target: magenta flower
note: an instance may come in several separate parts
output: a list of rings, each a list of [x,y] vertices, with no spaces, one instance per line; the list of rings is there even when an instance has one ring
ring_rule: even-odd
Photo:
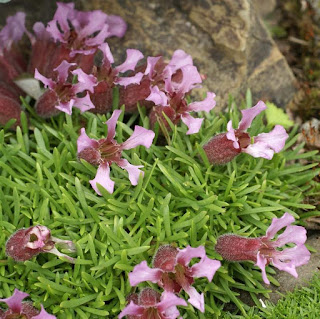
[[[205,249],[202,245],[197,248],[188,247],[184,249],[178,249],[169,245],[165,245],[160,247],[154,257],[153,264],[153,268],[149,268],[146,261],[142,261],[139,265],[135,266],[133,270],[129,275],[129,279],[131,286],[135,286],[141,282],[148,281],[156,283],[166,291],[169,292],[178,293],[183,289],[190,297],[188,301],[195,307],[204,313],[204,295],[198,293],[192,285],[196,277],[207,277],[208,281],[212,281],[214,274],[221,265],[220,261],[210,259],[206,256]],[[189,267],[189,263],[194,258],[200,258],[200,262]]]
[[[33,319],[56,319],[55,315],[48,314],[45,310],[41,304],[41,311],[34,308],[31,302],[22,302],[22,300],[29,296],[28,294],[18,290],[19,289],[15,289],[13,294],[11,297],[4,299],[0,299],[0,302],[3,302],[7,304],[8,308],[5,312],[0,309],[0,319],[12,319],[16,318]]]
[[[202,82],[202,78],[197,69],[193,64],[191,56],[187,54],[182,50],[175,51],[171,60],[163,69],[159,79],[159,73],[156,67],[160,57],[156,57],[148,58],[147,68],[144,74],[148,74],[152,83],[150,95],[145,99],[155,103],[156,105],[150,115],[152,125],[159,119],[164,121],[162,114],[163,111],[175,125],[181,120],[188,128],[187,135],[199,132],[201,126],[204,118],[194,118],[188,113],[202,111],[209,112],[215,107],[216,103],[214,93],[208,91],[206,99],[200,102],[195,102],[188,104],[185,99],[187,93],[197,86]]]
[[[222,133],[215,136],[203,147],[207,155],[210,162],[214,164],[224,164],[232,160],[233,158],[241,153],[247,153],[254,157],[262,157],[271,160],[274,154],[275,153],[279,153],[283,148],[288,135],[285,130],[281,125],[276,125],[272,131],[268,133],[262,133],[255,137],[253,137],[254,141],[251,145],[251,137],[246,130],[250,127],[253,120],[256,116],[266,109],[265,102],[259,101],[255,106],[249,109],[241,110],[242,118],[237,129],[233,129],[231,119],[227,125],[227,133]]]
[[[58,41],[66,46],[70,49],[70,56],[73,57],[77,54],[89,55],[95,53],[98,46],[104,42],[106,38],[113,36],[121,37],[125,34],[127,26],[123,19],[118,16],[108,16],[100,10],[97,10],[89,12],[82,12],[74,9],[74,3],[57,3],[58,7],[53,19],[53,20],[48,23],[47,30],[56,41]]]
[[[176,296],[174,293],[165,291],[162,295],[150,288],[145,288],[138,294],[131,294],[129,298],[129,303],[123,310],[119,315],[119,319],[124,318],[122,317],[127,316],[127,319],[176,319],[180,314],[176,306],[187,306],[187,303],[182,299]]]
[[[62,111],[70,115],[72,112],[72,107],[76,107],[84,112],[94,107],[90,99],[89,92],[83,97],[78,97],[78,94],[87,91],[94,92],[94,87],[97,83],[96,78],[92,75],[85,74],[81,69],[72,70],[69,74],[69,68],[76,65],[74,63],[70,63],[64,60],[55,70],[58,76],[56,81],[47,78],[40,74],[36,68],[35,73],[35,78],[41,81],[48,90],[41,96],[37,102],[36,109],[39,115],[47,117],[55,113],[54,109]],[[68,80],[70,73],[77,76],[77,84],[71,84]]]
[[[265,266],[271,263],[280,270],[286,271],[296,278],[298,277],[296,267],[307,264],[310,258],[310,253],[304,244],[307,238],[305,228],[301,226],[290,225],[295,221],[293,216],[286,212],[281,218],[273,218],[272,222],[267,231],[265,236],[257,238],[247,238],[232,234],[226,234],[219,237],[215,249],[225,259],[231,261],[240,261],[251,260],[255,262],[258,267],[262,270],[262,277],[266,285],[270,283],[266,275]],[[281,233],[275,241],[274,238],[277,232],[284,227],[287,227],[282,234]],[[282,248],[289,243],[294,243],[296,246],[292,248]]]
[[[89,182],[96,192],[101,195],[97,187],[97,183],[104,187],[109,193],[113,193],[114,183],[110,178],[110,166],[113,162],[123,169],[127,170],[129,175],[129,179],[132,185],[137,185],[140,175],[145,173],[139,169],[144,166],[131,165],[127,160],[122,158],[121,155],[123,150],[128,150],[136,147],[142,145],[148,148],[151,146],[155,133],[140,126],[135,126],[133,134],[123,143],[119,145],[115,139],[114,140],[116,123],[122,111],[120,110],[115,110],[110,118],[106,123],[108,127],[108,133],[106,138],[98,140],[90,139],[87,135],[84,128],[81,129],[81,134],[78,139],[77,143],[78,149],[78,157],[85,160],[93,165],[98,166],[96,177]]]
[[[58,238],[51,236],[51,231],[47,227],[40,225],[32,226],[26,229],[24,228],[20,229],[13,234],[8,240],[6,244],[6,254],[12,258],[16,261],[25,261],[30,259],[40,253],[51,253],[56,255],[60,257],[64,257],[71,262],[74,262],[74,258],[68,256],[62,253],[57,250],[56,245],[70,252],[75,252],[75,247],[72,241],[58,239]]]

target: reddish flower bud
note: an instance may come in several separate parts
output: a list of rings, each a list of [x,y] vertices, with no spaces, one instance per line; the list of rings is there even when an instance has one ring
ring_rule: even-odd
[[[229,261],[241,261],[250,260],[257,263],[257,255],[258,251],[261,247],[262,243],[260,238],[248,238],[232,234],[226,234],[219,237],[216,244],[215,249],[223,258]]]
[[[15,127],[21,124],[20,119],[21,108],[19,102],[18,104],[17,100],[4,95],[0,94],[0,125],[4,125],[11,119],[16,119],[14,126]]]
[[[111,88],[107,81],[103,81],[98,83],[98,84],[94,89],[94,93],[91,93],[90,96],[91,100],[95,107],[95,108],[89,110],[93,113],[98,114],[104,114],[111,110],[112,106],[112,86]]]
[[[59,245],[70,252],[74,252],[75,250],[74,244],[70,241],[66,240],[62,240],[51,236],[51,232],[47,227],[40,225],[36,226],[33,226],[26,229],[23,228],[14,233],[8,240],[6,244],[6,254],[12,258],[16,261],[24,261],[28,260],[42,252],[46,252],[50,253],[67,258],[70,262],[74,262],[74,259],[66,255],[61,253],[56,249],[55,245]]]
[[[58,103],[58,96],[55,91],[51,90],[47,90],[40,97],[37,101],[35,107],[37,114],[43,118],[49,118],[56,115],[60,113],[61,111],[56,108],[56,106]]]

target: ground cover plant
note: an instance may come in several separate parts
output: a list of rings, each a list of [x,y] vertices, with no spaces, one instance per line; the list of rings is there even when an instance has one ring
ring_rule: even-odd
[[[262,101],[253,106],[250,90],[241,106],[237,105],[231,97],[226,112],[214,113],[214,93],[208,92],[201,102],[193,102],[187,93],[203,81],[191,59],[183,50],[176,50],[168,63],[161,57],[148,57],[145,66],[135,67],[143,54],[130,48],[124,63],[115,67],[109,46],[103,42],[108,35],[122,36],[125,31],[124,21],[112,16],[105,17],[100,11],[85,14],[72,9],[72,5],[60,5],[54,19],[46,29],[39,23],[35,29],[36,37],[31,36],[33,51],[29,66],[47,89],[35,95],[21,97],[22,113],[16,98],[20,91],[8,96],[8,83],[17,91],[13,78],[2,87],[1,95],[3,128],[0,132],[0,224],[2,231],[0,238],[0,301],[8,304],[0,314],[4,319],[10,312],[21,313],[26,295],[20,291],[30,294],[34,306],[29,318],[101,318],[143,318],[148,315],[160,318],[204,318],[219,318],[226,303],[234,303],[241,315],[247,316],[248,307],[238,297],[240,291],[248,291],[258,308],[263,309],[257,294],[267,298],[270,291],[262,282],[277,284],[274,267],[265,267],[269,263],[296,276],[295,267],[307,262],[311,255],[304,245],[306,237],[303,227],[289,225],[301,218],[316,214],[314,206],[304,203],[304,198],[320,191],[313,179],[319,172],[316,151],[302,153],[303,144],[297,144],[298,129],[277,113],[273,116],[261,112],[267,108]],[[277,260],[260,247],[253,256],[242,263],[224,261],[222,250],[215,249],[219,236],[230,233],[240,236],[266,240],[271,250],[276,223],[283,221],[282,217],[288,221],[276,230],[287,227],[277,240],[297,244],[276,253],[291,254]],[[44,39],[53,51],[51,63],[37,60]],[[3,42],[1,61],[8,75],[14,73],[6,60],[10,46]],[[95,15],[101,25],[110,23],[110,30],[87,24],[86,16]],[[91,66],[97,49],[102,57],[98,65]],[[300,234],[297,240],[287,233],[298,228]],[[57,55],[54,42],[46,32],[50,32],[59,43]],[[304,263],[299,263],[293,253],[297,250]],[[79,65],[88,70],[93,66],[92,73],[74,68]],[[213,146],[221,149],[218,162]],[[199,112],[200,118],[192,118],[190,112]],[[62,14],[64,8],[70,15],[68,19]],[[20,13],[14,19],[25,19]],[[84,24],[79,30],[78,19]]]

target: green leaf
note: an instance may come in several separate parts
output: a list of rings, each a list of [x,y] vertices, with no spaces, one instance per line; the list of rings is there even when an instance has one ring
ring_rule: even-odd
[[[290,120],[288,115],[285,113],[283,109],[279,108],[274,104],[270,102],[266,102],[267,108],[265,112],[266,112],[267,122],[268,122],[268,126],[282,125],[285,129],[292,127],[294,124],[294,122]]]

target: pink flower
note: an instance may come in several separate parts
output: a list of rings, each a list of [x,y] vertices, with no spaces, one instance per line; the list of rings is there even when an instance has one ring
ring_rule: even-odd
[[[266,275],[265,266],[271,263],[280,270],[284,270],[297,278],[298,276],[295,268],[308,263],[310,257],[310,253],[304,244],[307,238],[305,227],[290,225],[295,221],[293,216],[286,212],[281,218],[273,218],[272,222],[267,231],[265,236],[257,238],[247,238],[232,234],[226,234],[219,237],[215,249],[225,259],[231,261],[240,261],[251,260],[255,262],[258,267],[262,270],[262,275],[263,279],[266,284],[270,283]],[[276,240],[273,240],[277,232],[284,227],[286,227],[283,233],[278,236]],[[296,246],[292,248],[281,248],[288,243],[294,243]]]
[[[54,254],[60,257],[63,257],[67,259],[71,262],[74,262],[74,258],[69,257],[69,256],[62,253],[57,250],[56,245],[58,245],[70,252],[74,252],[75,250],[74,244],[70,241],[66,240],[62,240],[55,237],[51,236],[51,231],[47,227],[40,225],[36,225],[38,226],[33,226],[26,229],[24,228],[20,229],[13,234],[8,240],[6,244],[6,254],[12,258],[16,261],[24,261],[28,260],[37,255],[44,252]]]
[[[22,300],[29,296],[28,294],[18,290],[19,289],[15,289],[13,294],[11,297],[4,299],[0,299],[0,302],[6,303],[9,309],[3,312],[2,313],[0,308],[0,313],[1,319],[17,318],[34,319],[54,319],[57,318],[53,315],[48,314],[45,310],[41,304],[41,311],[40,311],[33,307],[31,302],[22,302]]]
[[[142,319],[146,318],[151,319],[176,319],[180,314],[176,306],[187,306],[187,303],[182,299],[178,297],[173,293],[164,291],[162,295],[150,288],[145,288],[138,294],[131,294],[129,298],[129,303],[123,310],[119,315],[119,319],[124,318],[122,317],[127,316],[127,319]]]
[[[139,169],[144,166],[131,165],[127,160],[122,158],[121,155],[123,150],[128,150],[136,147],[142,145],[148,148],[151,146],[155,133],[140,126],[135,126],[133,134],[123,143],[119,145],[115,139],[114,140],[116,123],[121,113],[121,110],[115,110],[110,118],[106,123],[108,127],[108,133],[106,138],[98,140],[90,139],[87,135],[84,128],[81,129],[81,134],[78,139],[77,143],[78,149],[78,157],[85,160],[93,165],[98,166],[96,177],[90,183],[94,190],[100,195],[101,195],[97,187],[97,183],[104,187],[109,193],[113,193],[114,183],[110,178],[110,166],[113,162],[128,172],[130,181],[132,185],[137,185],[140,174],[145,174]]]
[[[214,93],[208,92],[206,97],[203,101],[187,104],[185,97],[193,88],[198,87],[202,80],[201,76],[193,64],[192,58],[182,50],[176,50],[173,55],[171,61],[163,68],[160,79],[157,70],[157,64],[161,61],[159,57],[148,58],[148,62],[145,74],[148,74],[152,83],[150,95],[145,99],[155,103],[156,106],[150,114],[150,118],[152,125],[158,120],[164,121],[166,126],[166,122],[162,115],[163,111],[175,125],[181,120],[188,128],[187,135],[199,132],[201,126],[204,118],[194,118],[188,113],[202,111],[209,112],[215,107],[216,103]]]
[[[247,153],[254,157],[262,157],[271,160],[274,154],[275,153],[279,153],[283,148],[288,135],[285,130],[281,125],[276,125],[272,131],[268,133],[262,133],[255,137],[253,137],[254,141],[251,145],[251,137],[246,130],[250,127],[253,120],[256,116],[266,109],[265,102],[259,101],[255,106],[249,109],[241,110],[242,118],[237,129],[232,128],[232,121],[229,121],[227,125],[227,133],[222,133],[215,136],[204,146],[204,150],[206,153],[210,162],[216,164],[224,164],[232,160],[233,158],[241,153]]]
[[[98,46],[104,42],[106,38],[113,36],[121,37],[125,34],[127,26],[123,19],[118,16],[108,16],[100,10],[97,10],[89,12],[82,12],[74,9],[74,3],[57,3],[58,7],[53,19],[53,20],[48,23],[47,30],[56,41],[58,41],[70,49],[70,56],[73,57],[79,53],[87,55],[95,53]]]
[[[141,262],[139,265],[135,266],[133,270],[129,275],[129,279],[131,286],[135,286],[141,282],[150,281],[159,285],[169,292],[179,292],[183,289],[190,297],[188,301],[195,307],[204,313],[204,295],[198,293],[192,285],[195,277],[207,277],[208,281],[212,281],[214,274],[221,265],[220,261],[210,259],[206,255],[204,247],[200,246],[197,248],[188,247],[184,249],[177,249],[169,245],[164,246],[160,246],[153,260],[153,268],[148,268],[146,261]],[[200,258],[200,262],[189,267],[189,263],[194,258]]]
[[[69,73],[69,68],[76,65],[74,63],[70,63],[64,60],[58,67],[53,70],[57,72],[57,80],[55,81],[47,78],[40,74],[36,68],[35,73],[35,78],[41,81],[48,90],[38,99],[36,107],[37,113],[45,117],[55,114],[56,110],[55,109],[62,111],[68,114],[72,114],[72,107],[78,107],[82,113],[94,107],[90,99],[89,92],[83,97],[78,97],[78,94],[87,91],[94,92],[94,87],[97,83],[96,78],[92,75],[85,74],[81,69],[74,70]],[[77,76],[77,84],[71,84],[68,80],[68,78],[70,73],[75,76]]]

